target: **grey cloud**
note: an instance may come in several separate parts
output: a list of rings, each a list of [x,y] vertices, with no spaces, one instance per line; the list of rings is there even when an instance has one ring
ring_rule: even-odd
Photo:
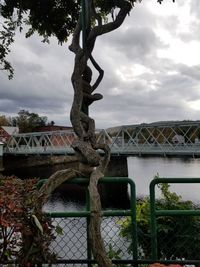
[[[91,106],[90,115],[96,119],[96,124],[98,128],[107,127],[124,124],[131,124],[161,120],[194,119],[198,119],[198,112],[192,110],[186,105],[187,101],[195,100],[200,98],[199,81],[199,76],[200,66],[194,66],[190,67],[182,64],[176,64],[172,60],[157,57],[157,49],[167,47],[161,42],[156,30],[157,26],[163,27],[172,34],[176,34],[177,39],[182,36],[177,32],[176,22],[177,20],[176,16],[169,16],[167,21],[159,16],[150,13],[144,0],[140,5],[136,5],[131,14],[126,20],[122,27],[114,32],[101,37],[97,40],[95,49],[93,55],[105,72],[104,78],[100,86],[97,91],[104,95],[103,100],[97,102]],[[20,108],[27,109],[42,115],[46,115],[57,123],[66,125],[69,124],[69,114],[73,96],[73,92],[70,80],[73,64],[74,57],[68,50],[67,44],[62,47],[57,45],[57,41],[53,39],[50,45],[42,44],[40,38],[35,36],[27,40],[17,35],[17,41],[13,47],[13,52],[10,57],[15,66],[16,72],[15,77],[13,81],[8,81],[4,74],[0,73],[1,84],[0,85],[0,113],[12,114],[18,112]],[[120,67],[131,68],[136,62],[146,67],[149,71],[145,72],[131,80],[123,80],[117,73]],[[113,87],[120,92],[120,95],[113,95]],[[193,26],[192,34],[197,29],[198,21]],[[157,82],[155,88],[151,88],[152,80]],[[188,34],[188,40],[192,39]],[[98,74],[95,70],[95,78]],[[169,74],[173,71],[177,72]]]
[[[161,105],[161,103],[154,101],[152,104],[152,100],[150,97],[149,99],[145,98],[145,100],[150,102],[140,101],[136,101],[136,103],[132,100],[120,98],[116,99],[116,97],[111,100],[115,104],[110,107],[108,105],[106,110],[103,114],[104,122],[101,120],[103,124],[107,127],[125,124],[132,124],[145,122],[149,122],[161,120],[170,120],[183,119],[188,118],[188,112],[185,111],[183,106],[179,105]],[[101,109],[96,106],[96,110],[97,126],[101,112]]]
[[[27,55],[27,50],[32,51],[35,44],[34,42],[26,43],[26,42],[22,44],[20,41],[19,47],[24,46],[24,55],[21,55],[21,61],[19,54],[16,54],[18,50],[17,43],[15,43],[15,47],[13,47],[13,52],[10,56],[15,68],[15,75],[13,80],[9,81],[4,73],[0,73],[1,84],[0,85],[0,94],[1,98],[0,107],[1,112],[9,113],[17,113],[21,109],[26,109],[35,112],[40,113],[54,117],[59,113],[61,118],[62,111],[66,109],[69,111],[64,115],[69,118],[69,113],[73,92],[70,81],[70,77],[72,70],[70,61],[64,60],[65,54],[57,50],[57,46],[50,46],[45,59],[39,60],[38,54],[36,56],[36,60],[32,57],[32,53]],[[40,47],[44,47],[42,43]],[[7,102],[7,105],[3,104]]]
[[[189,27],[189,31],[179,33],[177,32],[178,37],[184,42],[186,42],[188,43],[195,40],[198,41],[200,40],[200,16],[199,18],[200,10],[200,1],[198,0],[190,0],[189,3],[189,5],[190,13],[193,18],[193,19],[190,23]],[[181,3],[180,1],[179,6]],[[176,28],[176,25],[175,26]]]
[[[157,77],[160,81],[160,85],[159,92],[164,94],[171,95],[175,98],[180,101],[180,100],[185,99],[186,101],[193,100],[200,98],[199,75],[198,77],[199,71],[199,66],[195,66],[191,67],[181,64],[171,64],[171,66],[174,66],[173,70],[177,71],[177,74],[167,75],[167,74],[163,72]]]
[[[170,16],[168,16],[168,20],[162,18],[164,17],[159,16],[157,19],[159,26],[161,26],[165,28],[167,30],[174,36],[176,36],[178,34],[177,30],[177,26],[179,22],[178,18],[174,15]]]
[[[142,3],[137,3],[130,14],[131,15],[127,17],[124,23],[124,25],[125,29],[128,25],[129,28],[131,24],[132,27],[137,26],[141,26],[154,28],[157,24],[157,19],[155,15],[150,12],[149,11],[147,4],[147,1],[145,4],[145,1],[140,2]]]
[[[200,81],[200,65],[192,66],[188,66],[181,64],[179,64],[179,70],[181,74],[186,75],[186,76],[191,78],[192,79],[197,80],[195,81]]]
[[[197,83],[194,76],[188,74],[189,70],[193,70],[195,74],[199,70],[197,69],[188,67],[181,64],[179,65],[169,61],[165,62],[165,60],[159,60],[160,66],[158,75],[155,68],[153,74],[143,74],[142,77],[145,80],[157,79],[159,82],[157,90],[151,90],[137,80],[131,83],[118,83],[118,88],[125,92],[119,96],[112,96],[106,93],[104,100],[100,101],[96,104],[94,115],[98,120],[103,121],[100,114],[102,106],[107,108],[103,108],[103,114],[108,113],[105,117],[105,125],[111,125],[129,124],[154,121],[159,120],[194,119],[198,119],[198,112],[196,112],[187,107],[185,101],[189,101],[197,99],[200,95],[200,90],[197,90]],[[170,70],[176,70],[178,74],[168,75],[166,72]],[[158,68],[159,65],[154,64]],[[154,77],[154,72],[156,73]]]
[[[190,30],[186,32],[182,32],[178,34],[177,34],[180,39],[184,42],[189,43],[193,41],[199,41],[200,39],[200,20],[198,17],[198,20],[194,21],[190,24]]]
[[[41,65],[35,63],[29,62],[28,62],[25,64],[21,62],[18,60],[14,60],[13,64],[17,66],[17,70],[15,71],[25,73],[25,72],[27,73],[31,73],[31,75],[35,75],[42,74],[44,71]]]
[[[156,120],[159,116],[166,120],[169,119],[173,119],[175,115],[178,118],[183,118],[191,112],[185,105],[185,100],[190,101],[199,97],[199,90],[197,90],[198,67],[191,67],[181,64],[175,64],[172,60],[154,58],[150,61],[148,66],[151,70],[151,73],[145,73],[137,77],[137,79],[131,82],[121,81],[118,77],[115,86],[123,93],[119,96],[111,96],[108,90],[104,92],[105,96],[103,100],[98,102],[95,108],[99,113],[102,106],[107,108],[103,108],[104,112],[107,110],[109,114],[113,116],[113,123],[118,120],[120,125],[120,118],[123,117],[122,121],[128,123],[131,117],[134,122],[136,116],[138,121],[146,121]],[[158,84],[156,90],[152,90],[149,83],[153,80],[157,80]],[[106,89],[112,84],[107,84],[106,78],[103,82]],[[108,78],[114,80],[117,78],[110,72],[111,76]],[[176,74],[167,74],[171,72],[176,70]],[[127,64],[131,64],[131,57],[130,60],[125,63]],[[121,111],[125,115],[118,115]]]
[[[144,27],[138,26],[138,27],[134,25],[133,27],[130,27],[122,32],[113,34],[112,38],[108,39],[108,36],[107,38],[107,42],[110,47],[111,45],[113,50],[114,49],[118,50],[121,54],[125,54],[129,59],[131,58],[135,61],[141,61],[141,54],[143,59],[144,58],[151,54],[155,52],[157,47],[163,47],[163,45],[152,29],[149,27]]]
[[[197,17],[198,18],[199,18],[200,8],[200,4],[199,0],[190,0],[190,9],[191,13],[196,15]]]

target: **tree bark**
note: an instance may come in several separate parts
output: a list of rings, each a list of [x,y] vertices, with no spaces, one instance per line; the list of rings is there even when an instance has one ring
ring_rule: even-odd
[[[89,186],[91,212],[90,227],[90,239],[93,255],[100,267],[111,267],[113,262],[108,258],[103,240],[101,234],[101,202],[97,187],[99,179],[104,176],[104,173],[110,158],[110,148],[106,145],[97,143],[95,133],[95,123],[88,113],[89,107],[94,101],[102,99],[101,94],[92,94],[94,90],[98,87],[103,77],[103,71],[92,56],[93,49],[95,45],[96,39],[100,35],[105,34],[118,28],[123,22],[126,16],[131,11],[131,5],[124,0],[116,0],[116,5],[120,10],[114,21],[108,23],[103,25],[101,20],[95,11],[94,2],[90,0],[91,14],[91,18],[97,21],[97,26],[89,27],[86,38],[86,42],[83,50],[80,45],[81,22],[80,18],[79,20],[73,36],[72,43],[69,48],[75,55],[75,59],[74,68],[72,76],[72,83],[74,91],[74,97],[70,115],[72,125],[76,134],[78,137],[78,141],[74,142],[72,145],[76,152],[77,156],[83,164],[83,166],[89,166],[91,171],[89,174],[90,181]],[[92,71],[87,64],[90,59],[94,68],[99,72],[99,76],[93,86],[90,84],[92,76]],[[105,152],[104,157],[100,157],[97,149],[101,149]],[[81,171],[85,172],[84,169]]]
[[[78,138],[72,145],[75,151],[77,159],[80,161],[79,169],[77,170],[70,169],[59,171],[52,175],[44,185],[40,189],[36,199],[36,213],[42,210],[42,206],[46,203],[52,192],[62,183],[77,176],[85,176],[89,177],[89,187],[91,212],[90,227],[89,225],[90,233],[89,233],[92,251],[94,258],[100,267],[111,267],[112,263],[107,255],[105,246],[101,234],[101,219],[102,215],[100,198],[97,187],[99,179],[104,176],[105,170],[109,162],[110,156],[110,150],[108,145],[98,143],[96,139],[95,130],[95,122],[89,115],[89,106],[95,101],[97,101],[103,98],[101,94],[93,93],[95,91],[102,80],[104,72],[93,57],[92,54],[97,37],[117,29],[123,22],[126,16],[131,9],[131,5],[124,0],[116,0],[114,4],[119,8],[119,12],[115,19],[111,22],[102,25],[101,17],[96,13],[93,0],[88,0],[90,8],[90,16],[93,21],[97,21],[97,25],[91,27],[90,24],[87,30],[86,42],[83,49],[80,44],[81,22],[81,17],[78,21],[73,35],[72,42],[69,48],[75,55],[74,67],[71,79],[74,92],[74,97],[70,114],[70,117],[73,128]],[[97,80],[91,86],[92,76],[92,69],[88,66],[89,59],[91,62],[93,67],[99,74]],[[98,150],[100,149],[104,151],[104,155],[100,157]]]

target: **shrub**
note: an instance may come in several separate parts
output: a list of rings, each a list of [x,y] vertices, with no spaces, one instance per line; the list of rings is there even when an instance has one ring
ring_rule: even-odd
[[[199,259],[200,251],[200,217],[196,216],[163,216],[157,218],[157,227],[158,257],[162,259],[174,259],[178,258],[191,259]],[[151,251],[150,212],[150,201],[149,197],[145,197],[137,201],[136,217],[137,223],[139,247],[139,256],[145,258],[151,258]],[[161,191],[161,198],[156,200],[156,208],[163,210],[193,210],[200,209],[199,206],[191,201],[185,201],[175,193],[169,191],[170,185],[164,183],[158,185]],[[121,227],[121,235],[131,240],[131,233],[132,229],[130,217],[125,219],[126,220],[120,221]],[[128,249],[131,250],[131,245]]]
[[[10,261],[18,261],[23,266],[30,266],[35,264],[33,263],[48,262],[54,259],[54,254],[50,253],[49,246],[53,237],[52,232],[53,227],[50,220],[42,211],[35,213],[34,207],[37,188],[36,189],[37,180],[35,179],[20,180],[15,177],[1,177],[0,182],[0,262],[2,263]]]

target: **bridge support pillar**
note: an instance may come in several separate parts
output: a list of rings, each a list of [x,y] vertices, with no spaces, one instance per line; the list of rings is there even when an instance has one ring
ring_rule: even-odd
[[[3,158],[4,157],[0,156],[0,173],[4,171],[3,162]]]
[[[111,156],[111,159],[108,166],[105,176],[110,177],[128,177],[128,172],[127,157],[125,156],[119,155],[121,156]]]

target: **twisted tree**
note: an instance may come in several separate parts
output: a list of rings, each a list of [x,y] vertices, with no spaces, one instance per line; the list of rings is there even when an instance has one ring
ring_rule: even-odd
[[[0,7],[1,15],[6,19],[1,32],[0,57],[2,69],[7,70],[12,77],[13,72],[12,67],[6,59],[6,56],[9,51],[9,46],[14,40],[14,34],[18,26],[21,30],[25,22],[30,27],[26,35],[28,37],[32,35],[36,30],[44,39],[42,40],[48,42],[50,36],[56,36],[60,43],[66,42],[68,38],[72,33],[72,42],[69,48],[75,55],[74,67],[71,79],[74,92],[74,97],[70,114],[71,123],[78,138],[72,145],[75,151],[78,160],[80,164],[77,170],[70,169],[59,171],[52,175],[37,193],[36,202],[34,209],[35,214],[42,209],[43,204],[47,201],[51,193],[54,189],[65,181],[76,176],[84,176],[89,177],[89,188],[91,203],[90,237],[93,255],[100,267],[109,267],[113,265],[107,256],[100,229],[101,223],[101,204],[99,194],[97,188],[98,181],[104,174],[110,158],[110,149],[106,144],[98,143],[95,134],[95,123],[89,114],[89,106],[94,102],[102,99],[102,95],[94,92],[98,87],[103,77],[103,71],[92,54],[98,36],[108,33],[115,30],[121,26],[124,20],[131,10],[137,0],[82,0],[82,2],[73,0],[0,0]],[[93,85],[91,83],[93,71],[89,64],[100,74]],[[99,154],[98,149],[105,151],[102,157]],[[83,37],[82,42],[80,37],[81,33]],[[156,0],[160,3],[164,0]],[[81,3],[82,5],[82,14],[81,11]],[[116,10],[117,15],[114,15]]]

